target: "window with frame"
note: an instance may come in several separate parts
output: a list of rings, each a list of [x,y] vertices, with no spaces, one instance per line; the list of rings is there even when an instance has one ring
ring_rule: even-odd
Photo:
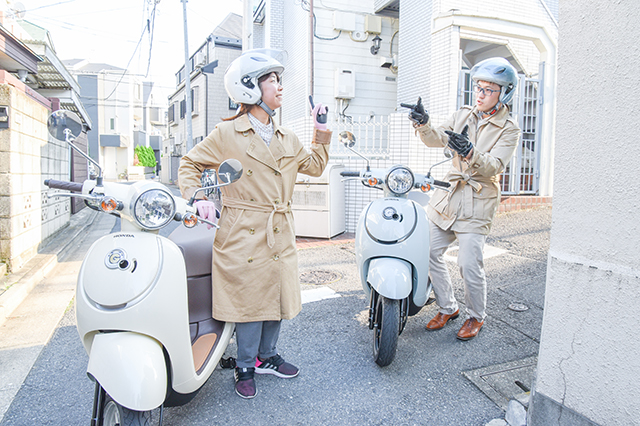
[[[168,111],[168,122],[171,123],[175,121],[175,103],[173,103],[169,106]]]
[[[192,114],[197,114],[200,112],[199,109],[199,96],[200,90],[199,86],[197,86],[191,89],[191,100]]]

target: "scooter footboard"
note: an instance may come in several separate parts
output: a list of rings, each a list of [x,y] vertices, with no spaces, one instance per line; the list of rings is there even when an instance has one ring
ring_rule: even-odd
[[[396,258],[384,257],[370,260],[367,276],[367,281],[376,292],[385,297],[391,299],[402,300],[410,295],[412,288],[412,268],[410,263],[404,260]]]
[[[93,339],[87,373],[98,381],[105,390],[116,402],[129,409],[137,411],[147,411],[158,407],[163,403],[167,389],[167,371],[162,346],[157,340],[141,334],[128,332],[98,334]]]

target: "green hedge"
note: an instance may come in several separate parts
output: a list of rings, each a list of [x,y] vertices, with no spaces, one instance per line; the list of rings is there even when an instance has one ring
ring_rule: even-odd
[[[139,145],[136,146],[134,151],[141,165],[145,167],[156,167],[156,161],[153,149],[150,147]]]

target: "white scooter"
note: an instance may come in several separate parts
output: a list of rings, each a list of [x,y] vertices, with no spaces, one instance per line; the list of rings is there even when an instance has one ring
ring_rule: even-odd
[[[48,120],[49,131],[54,137],[66,141],[98,169],[97,179],[78,183],[48,180],[44,183],[51,188],[74,191],[81,194],[57,192],[49,196],[81,197],[92,208],[121,217],[121,231],[104,236],[95,242],[87,252],[79,273],[76,292],[77,330],[89,356],[87,375],[96,382],[91,426],[133,426],[150,424],[152,411],[160,406],[159,425],[164,407],[182,405],[191,400],[205,383],[219,363],[233,333],[235,324],[216,321],[211,315],[212,296],[211,283],[212,248],[215,232],[197,222],[215,225],[196,216],[194,197],[188,201],[175,196],[162,184],[150,181],[139,181],[133,184],[103,182],[100,166],[79,150],[72,142],[82,130],[81,120],[72,112],[60,110],[53,113]],[[228,160],[219,167],[218,174],[221,184],[197,191],[228,185],[242,177],[242,167],[238,160]],[[175,220],[183,222],[168,239],[158,235],[159,230]]]
[[[357,223],[355,243],[356,261],[363,288],[369,297],[369,328],[374,331],[373,351],[375,362],[381,366],[388,366],[393,360],[396,353],[398,337],[403,331],[408,317],[417,314],[423,306],[434,301],[428,297],[432,289],[429,277],[429,225],[425,208],[429,199],[427,193],[435,186],[445,189],[451,184],[436,180],[431,175],[431,169],[449,159],[433,165],[427,174],[415,174],[407,167],[398,164],[388,169],[370,169],[368,159],[352,148],[355,143],[355,135],[346,131],[339,134],[341,142],[350,150],[367,161],[366,169],[358,172],[352,171],[341,172],[341,176],[362,181],[365,186],[383,190],[384,197],[371,202],[363,210]],[[420,203],[409,198],[409,192],[415,189],[420,191]],[[449,157],[448,149],[445,154]]]

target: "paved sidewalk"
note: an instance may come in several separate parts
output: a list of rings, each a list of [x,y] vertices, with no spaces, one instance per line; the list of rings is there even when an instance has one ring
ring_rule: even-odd
[[[86,208],[71,216],[69,225],[63,229],[44,246],[40,249],[38,254],[30,260],[19,270],[4,276],[0,288],[0,326],[22,302],[39,282],[58,264],[60,258],[64,257],[73,247],[74,241],[93,224],[99,212]]]

